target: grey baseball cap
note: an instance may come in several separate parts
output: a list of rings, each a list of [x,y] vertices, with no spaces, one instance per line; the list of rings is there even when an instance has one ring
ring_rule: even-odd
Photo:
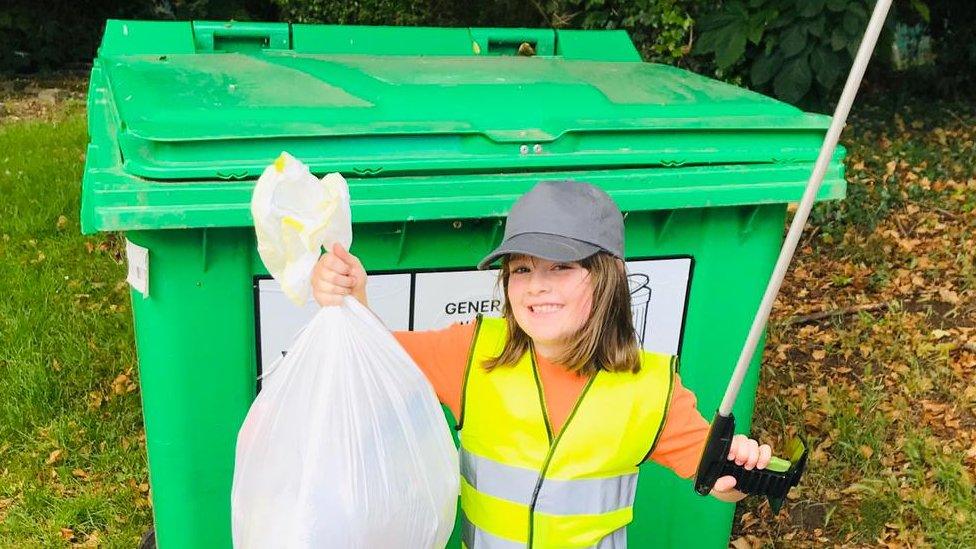
[[[502,256],[514,253],[526,254],[554,261],[579,261],[602,250],[623,259],[623,217],[620,210],[607,193],[589,183],[570,181],[543,181],[519,198],[512,207],[507,218],[503,242],[477,265],[479,269],[485,269]]]

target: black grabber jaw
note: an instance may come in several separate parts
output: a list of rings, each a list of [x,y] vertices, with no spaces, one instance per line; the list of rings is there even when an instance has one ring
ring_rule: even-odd
[[[735,420],[732,414],[726,417],[716,413],[710,429],[706,444],[696,473],[695,490],[702,495],[708,495],[719,478],[728,475],[737,479],[735,489],[750,495],[766,495],[774,514],[779,512],[790,489],[797,484],[805,468],[807,457],[807,448],[800,438],[791,440],[787,447],[790,460],[773,457],[766,469],[755,469],[749,470],[727,459],[734,434]]]

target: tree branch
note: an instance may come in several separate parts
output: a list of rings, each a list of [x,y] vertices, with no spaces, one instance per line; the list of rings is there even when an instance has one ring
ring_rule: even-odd
[[[828,318],[838,316],[842,316],[864,311],[871,311],[888,308],[890,304],[886,302],[874,303],[862,304],[830,310],[813,313],[806,315],[792,317],[787,319],[784,323],[785,326],[790,326],[796,324],[804,324],[819,321]]]

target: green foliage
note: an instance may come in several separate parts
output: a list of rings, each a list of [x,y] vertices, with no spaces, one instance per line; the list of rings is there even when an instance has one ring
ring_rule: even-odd
[[[153,5],[158,18],[183,20],[194,19],[227,20],[269,20],[276,17],[276,12],[269,0],[149,0]]]
[[[922,0],[910,0],[910,4],[912,9],[927,23],[931,21],[931,12],[927,4]]]
[[[690,39],[694,22],[693,13],[700,2],[673,0],[637,0],[630,2],[613,2],[601,0],[564,0],[550,2],[547,9],[550,14],[550,20],[555,27],[565,26],[589,29],[626,29],[646,60],[673,64],[683,60],[690,51]]]
[[[282,20],[293,22],[368,25],[419,26],[472,26],[476,25],[513,26],[537,26],[541,21],[541,15],[532,3],[508,1],[494,2],[455,2],[447,0],[365,0],[354,2],[342,0],[273,0],[279,10]]]
[[[739,75],[751,88],[771,94],[785,101],[808,107],[821,107],[832,98],[843,84],[842,78],[850,66],[866,27],[872,3],[868,0],[732,0],[723,4],[720,8],[700,17],[698,24],[699,37],[693,53],[713,56],[720,75]]]
[[[931,84],[935,84],[936,91],[942,95],[951,97],[967,95],[971,96],[976,79],[976,2],[962,1],[929,1],[930,10],[929,29],[931,33],[936,63],[929,74],[920,74],[921,79],[928,82],[926,93],[931,94],[933,90]]]
[[[120,0],[70,2],[65,0],[40,3],[27,0],[13,0],[0,5],[0,65],[0,71],[27,71],[61,66],[67,63],[90,60],[95,51],[106,17],[142,18],[152,16],[152,4],[147,0],[136,2]]]
[[[77,63],[89,63],[95,54],[107,19],[226,19],[275,18],[275,13],[269,0],[55,0],[44,2],[29,0],[7,0],[0,5],[0,72],[9,71],[27,72],[48,69],[54,69]]]
[[[647,60],[675,63],[687,58],[697,0],[637,0],[629,2],[617,2],[606,0],[551,0],[544,2],[528,2],[512,0],[500,0],[496,2],[453,2],[445,0],[368,0],[356,2],[337,0],[273,0],[279,9],[283,20],[297,22],[314,22],[338,24],[438,26],[550,27],[555,28],[626,29]]]

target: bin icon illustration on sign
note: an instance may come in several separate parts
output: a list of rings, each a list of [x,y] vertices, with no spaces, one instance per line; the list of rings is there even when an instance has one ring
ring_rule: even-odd
[[[647,329],[648,310],[652,291],[650,285],[650,280],[648,276],[642,273],[630,273],[628,276],[633,317],[633,324],[640,346],[644,347],[645,336]]]

